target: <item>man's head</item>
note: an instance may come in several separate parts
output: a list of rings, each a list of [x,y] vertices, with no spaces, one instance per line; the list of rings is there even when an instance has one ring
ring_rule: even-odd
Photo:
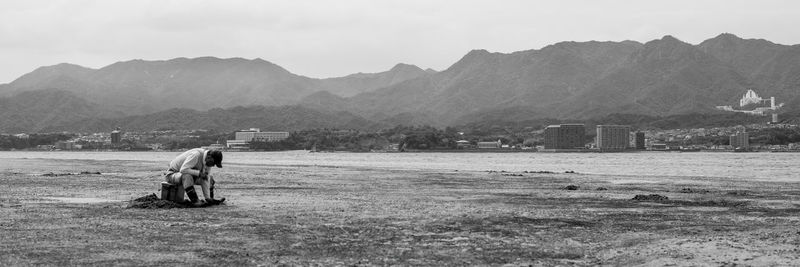
[[[208,156],[206,158],[206,163],[205,161],[206,166],[210,167],[216,165],[218,168],[222,168],[222,162],[223,156],[221,151],[216,150],[212,150],[208,152]]]

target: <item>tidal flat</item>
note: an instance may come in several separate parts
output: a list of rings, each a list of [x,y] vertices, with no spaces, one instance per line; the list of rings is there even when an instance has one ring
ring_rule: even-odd
[[[230,164],[216,172],[219,196],[228,198],[225,205],[203,208],[142,209],[128,207],[132,199],[159,193],[165,163],[133,160],[21,159],[12,161],[0,173],[0,265],[206,265],[210,266],[339,265],[423,265],[427,266],[500,265],[592,265],[624,266],[629,265],[769,265],[800,266],[800,182],[738,179],[715,177],[608,175],[538,171],[411,170],[376,167]]]

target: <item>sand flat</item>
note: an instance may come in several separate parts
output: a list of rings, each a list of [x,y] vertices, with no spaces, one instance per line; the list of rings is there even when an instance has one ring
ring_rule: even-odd
[[[218,171],[218,195],[227,198],[226,205],[197,209],[129,209],[118,199],[132,199],[151,194],[159,195],[161,163],[128,161],[97,162],[64,160],[58,164],[39,164],[35,172],[6,173],[0,195],[0,265],[229,265],[246,266],[269,265],[571,265],[800,265],[800,233],[796,227],[800,217],[800,182],[743,181],[714,178],[669,179],[557,173],[517,173],[521,177],[483,171],[422,171],[359,167],[309,166],[230,165]],[[669,198],[664,202],[631,201],[637,194],[656,194]],[[67,177],[46,177],[36,173],[76,173]],[[100,171],[103,175],[79,175],[84,170]],[[579,190],[564,190],[567,185],[579,185]],[[24,164],[30,164],[43,159],[27,159]],[[20,171],[25,166],[9,166]]]

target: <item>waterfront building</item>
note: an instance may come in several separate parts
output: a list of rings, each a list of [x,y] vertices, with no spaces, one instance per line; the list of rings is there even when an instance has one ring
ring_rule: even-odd
[[[59,141],[54,144],[54,146],[55,148],[61,150],[68,150],[79,149],[74,146],[76,146],[75,142],[69,141]]]
[[[494,149],[501,148],[501,141],[499,140],[495,141],[487,142],[478,142],[477,144],[477,148],[480,149]]]
[[[235,140],[244,140],[248,142],[257,141],[266,141],[268,142],[286,140],[289,136],[289,132],[262,132],[256,128],[252,128],[248,130],[239,131],[235,133]]]
[[[472,146],[470,142],[466,140],[460,140],[456,141],[457,148],[459,149],[472,148]]]
[[[235,132],[235,136],[234,140],[240,140],[248,142],[252,141],[254,139],[255,133],[260,132],[260,128],[251,128],[247,130],[243,130]]]
[[[120,144],[121,142],[121,137],[122,133],[119,127],[118,127],[113,131],[111,133],[111,143],[114,144]]]
[[[544,149],[553,151],[564,150],[570,150],[585,149],[585,128],[584,124],[561,124],[559,125],[551,125],[546,127],[544,133],[545,138]]]
[[[249,142],[248,142],[244,140],[227,140],[226,142],[227,148],[234,149],[249,149]]]
[[[400,149],[400,144],[398,143],[391,143],[386,146],[386,149],[389,151],[399,151]],[[312,151],[316,152],[315,149],[312,149]]]
[[[643,132],[636,132],[635,135],[635,149],[639,150],[643,150],[646,148],[645,145],[645,133]]]
[[[669,145],[668,147],[667,144],[661,143],[654,143],[650,145],[650,150],[657,151],[665,151],[669,149]]]
[[[248,130],[244,130],[235,132],[235,140],[227,140],[227,144],[228,148],[249,148],[249,143],[254,141],[269,142],[281,141],[286,139],[290,136],[289,132],[261,132],[259,128],[251,128]]]
[[[264,141],[268,142],[281,141],[289,138],[290,133],[288,132],[257,132],[253,137],[253,141]]]
[[[747,132],[738,132],[734,135],[731,135],[729,141],[730,139],[730,144],[734,149],[738,148],[745,149],[749,149],[749,133]]]
[[[596,138],[596,142],[597,148],[603,151],[621,151],[626,149],[629,147],[630,133],[630,126],[614,125],[597,125],[596,130],[597,133]]]

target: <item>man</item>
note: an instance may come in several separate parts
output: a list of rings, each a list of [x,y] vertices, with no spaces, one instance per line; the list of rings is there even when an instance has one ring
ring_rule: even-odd
[[[214,199],[214,188],[215,182],[213,178],[209,173],[211,167],[216,166],[222,169],[222,152],[215,150],[208,150],[200,148],[196,148],[187,151],[178,156],[170,162],[168,174],[166,176],[166,181],[175,185],[182,186],[193,205],[200,206],[204,204],[198,197],[195,191],[194,185],[200,185],[205,199],[205,203],[209,205],[219,204],[225,200],[225,197],[218,200]]]

